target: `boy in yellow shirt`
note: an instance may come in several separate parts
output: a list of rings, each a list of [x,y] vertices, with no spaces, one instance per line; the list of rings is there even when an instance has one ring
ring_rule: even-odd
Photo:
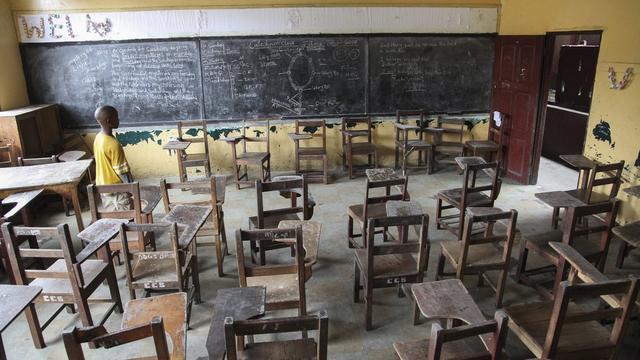
[[[130,171],[129,165],[124,154],[122,146],[114,136],[112,130],[118,128],[119,124],[118,112],[113,106],[101,106],[95,112],[95,118],[101,128],[101,132],[95,138],[93,147],[96,166],[96,185],[106,185],[133,182],[133,178]],[[128,193],[112,193],[110,194],[102,194],[102,205],[105,209],[114,210],[127,210],[131,208],[131,200]]]

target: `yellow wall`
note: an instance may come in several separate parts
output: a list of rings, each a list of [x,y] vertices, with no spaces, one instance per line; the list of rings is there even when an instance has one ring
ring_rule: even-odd
[[[6,110],[26,105],[28,101],[24,76],[22,68],[14,24],[12,18],[9,0],[0,0],[0,54],[1,59],[0,74],[0,110]]]
[[[585,151],[586,156],[606,162],[625,160],[627,165],[624,176],[628,186],[640,183],[640,164],[634,165],[639,156],[640,144],[640,80],[637,75],[625,90],[613,90],[609,88],[608,67],[613,66],[620,80],[626,67],[634,67],[636,73],[640,73],[640,22],[637,18],[640,14],[640,0],[614,0],[610,1],[592,0],[535,0],[502,0],[499,34],[506,35],[545,34],[552,31],[603,30],[597,69]],[[622,191],[619,196],[624,202],[622,220],[640,219],[640,200],[631,198]],[[608,122],[611,128],[612,144],[596,140],[591,131],[601,120]]]

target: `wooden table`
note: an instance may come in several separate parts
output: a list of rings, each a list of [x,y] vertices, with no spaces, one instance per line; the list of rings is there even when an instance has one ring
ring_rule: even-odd
[[[220,360],[224,359],[226,354],[224,324],[225,317],[232,317],[235,321],[252,319],[260,317],[265,314],[266,293],[266,288],[261,285],[256,287],[229,288],[218,290],[217,295],[214,301],[214,315],[210,327],[208,336],[206,342],[207,351],[209,355],[209,359]]]
[[[79,231],[83,231],[84,227],[78,193],[78,186],[93,161],[93,159],[68,162],[64,162],[30,166],[26,167],[11,167],[2,169],[0,173],[0,198],[4,198],[14,193],[38,189],[44,189],[59,194],[72,202]]]
[[[181,248],[185,248],[189,246],[195,237],[196,234],[206,221],[210,215],[212,210],[211,206],[192,205],[182,204],[178,204],[172,208],[170,212],[163,217],[159,222],[177,223],[183,230],[180,235],[178,242]]]
[[[6,359],[6,355],[1,337],[1,333],[5,330],[7,326],[11,324],[22,311],[28,307],[34,308],[33,302],[36,297],[42,292],[42,288],[35,286],[9,285],[0,285],[0,359]]]
[[[558,157],[571,166],[579,170],[579,176],[577,184],[577,189],[586,189],[590,171],[594,167],[599,163],[590,159],[580,154],[575,155],[561,155]]]
[[[463,284],[459,279],[448,279],[444,280],[413,284],[411,287],[411,292],[422,315],[429,320],[452,319],[463,322],[467,324],[473,324],[486,321],[486,319],[477,305]],[[490,346],[492,337],[489,333],[481,336],[481,338],[485,346]]]

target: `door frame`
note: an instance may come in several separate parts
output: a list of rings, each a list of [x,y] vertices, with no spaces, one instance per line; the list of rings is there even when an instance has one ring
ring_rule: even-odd
[[[555,40],[557,35],[587,34],[600,35],[601,42],[603,30],[586,30],[582,31],[576,30],[570,31],[561,31],[547,32],[545,35],[545,45],[543,55],[541,87],[537,114],[536,123],[534,126],[535,131],[533,147],[532,153],[533,157],[531,165],[529,184],[534,185],[537,183],[542,150],[543,144],[546,119],[546,110],[548,95],[551,79],[551,68],[554,52]]]

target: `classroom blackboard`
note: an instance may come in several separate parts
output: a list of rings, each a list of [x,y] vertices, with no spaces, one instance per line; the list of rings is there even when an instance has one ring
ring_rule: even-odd
[[[439,36],[406,37],[402,36],[370,37],[369,42],[369,73],[370,83],[369,100],[371,113],[385,113],[395,109],[424,109],[428,112],[457,112],[486,111],[490,109],[492,73],[494,54],[494,41],[493,37],[477,36]]]
[[[203,117],[200,66],[197,40],[184,41],[167,41],[46,45],[31,44],[22,46],[22,55],[31,103],[59,103],[64,128],[97,126],[92,112],[100,105],[109,104],[118,108],[121,125],[170,122],[182,119],[195,119]]]
[[[396,109],[424,109],[428,112],[484,112],[490,109],[492,73],[495,35],[406,35],[337,35],[204,38],[142,41],[42,44],[21,44],[22,57],[31,103],[60,103],[63,126],[69,128],[96,126],[92,111],[101,104],[110,104],[119,109],[122,126],[168,124],[187,119],[238,120],[252,118],[285,116],[290,117],[336,116],[358,114],[386,115],[394,113]]]
[[[326,37],[237,38],[233,39],[205,39],[201,41],[201,54],[206,118],[220,119],[267,116],[332,115],[366,112],[366,55],[364,37]]]

